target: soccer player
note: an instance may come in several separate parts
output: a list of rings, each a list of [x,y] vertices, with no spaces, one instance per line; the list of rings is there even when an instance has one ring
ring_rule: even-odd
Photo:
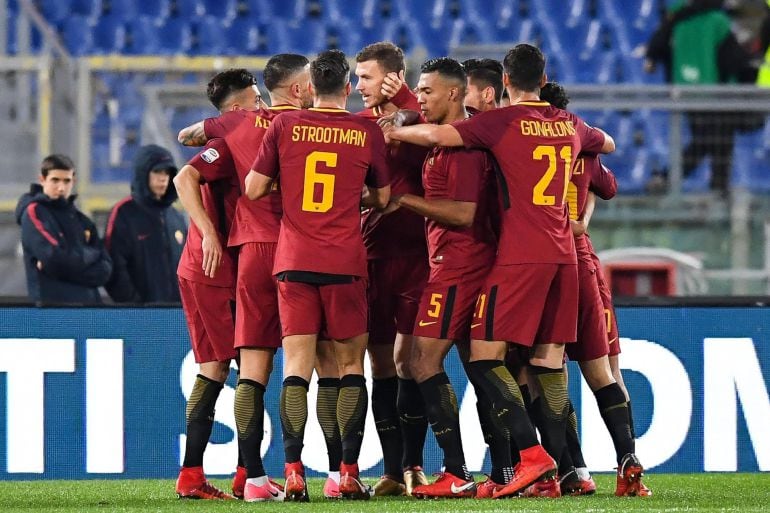
[[[467,87],[464,102],[466,107],[482,112],[499,108],[501,102],[504,89],[502,78],[503,68],[500,62],[493,59],[484,58],[482,59],[468,59],[462,63],[467,76]]]
[[[608,152],[614,150],[614,141],[600,130],[589,127],[577,117],[539,100],[539,89],[546,83],[544,55],[535,46],[520,44],[509,50],[504,60],[504,81],[512,102],[509,108],[492,110],[453,124],[400,127],[389,132],[390,139],[432,146],[461,146],[491,150],[501,168],[498,186],[503,209],[497,258],[480,295],[471,329],[471,353],[468,371],[493,400],[494,412],[509,430],[511,438],[519,449],[521,460],[515,475],[505,486],[494,493],[494,498],[517,494],[538,480],[555,477],[556,463],[539,443],[525,410],[520,390],[503,362],[509,341],[532,348],[530,364],[543,398],[544,422],[543,438],[552,456],[559,457],[564,451],[567,408],[567,389],[562,367],[564,344],[575,341],[577,320],[577,271],[574,243],[564,202],[574,156],[581,151]]]
[[[186,431],[187,437],[183,465],[176,483],[176,492],[180,498],[209,499],[235,499],[232,495],[225,493],[208,483],[203,472],[203,455],[212,430],[215,404],[229,373],[230,361],[235,358],[233,313],[235,297],[236,265],[234,252],[224,249],[238,196],[237,178],[228,173],[232,163],[228,147],[222,139],[213,139],[176,174],[174,182],[182,204],[190,215],[191,223],[187,239],[178,268],[180,294],[196,361],[201,366],[186,408]]]
[[[236,204],[235,217],[228,242],[238,253],[238,270],[236,290],[236,313],[235,346],[239,353],[239,378],[235,394],[235,418],[245,467],[239,467],[233,486],[233,494],[248,501],[282,500],[282,494],[274,495],[276,486],[266,475],[260,454],[263,433],[264,395],[272,368],[274,355],[281,342],[276,283],[272,270],[282,212],[280,194],[277,188],[267,197],[255,202],[241,195]],[[267,128],[273,119],[282,112],[310,106],[308,59],[298,54],[279,54],[268,60],[264,71],[265,85],[270,95],[272,107],[266,107],[259,101],[244,102],[243,98],[259,97],[254,76],[243,68],[221,72],[210,80],[207,93],[211,102],[222,114],[186,129],[180,135],[180,140],[195,142],[200,138],[223,138],[233,156],[231,174],[237,177],[243,191],[245,178],[255,158]]]
[[[406,193],[393,198],[393,203],[425,216],[431,271],[429,281],[423,293],[414,330],[411,371],[423,395],[429,420],[437,440],[444,452],[444,470],[434,484],[416,486],[412,493],[417,497],[473,497],[476,485],[466,467],[461,441],[456,396],[443,367],[444,358],[454,342],[467,345],[470,325],[478,295],[495,257],[496,239],[489,216],[489,206],[495,201],[493,184],[494,174],[491,155],[484,151],[453,148],[434,148],[428,155],[423,166],[424,197]],[[444,57],[427,61],[422,66],[416,96],[427,122],[445,124],[464,119],[468,116],[463,104],[465,96],[466,78],[462,65],[455,60]]]
[[[367,402],[363,363],[367,339],[366,264],[365,249],[360,230],[359,209],[362,202],[361,191],[366,187],[363,203],[368,206],[384,209],[390,196],[389,175],[385,161],[385,146],[382,132],[376,124],[344,110],[351,88],[348,65],[343,52],[332,50],[320,53],[310,66],[313,109],[288,112],[272,121],[246,182],[246,195],[252,200],[270,194],[274,181],[280,179],[280,191],[284,209],[273,271],[277,275],[284,353],[284,379],[280,403],[286,461],[286,500],[308,501],[301,456],[307,412],[307,392],[315,361],[317,337],[323,326],[333,341],[340,377],[337,417],[342,443],[342,459],[339,488],[342,498],[369,499],[369,490],[360,481],[357,461],[362,441]]]
[[[427,483],[422,467],[422,452],[427,429],[425,409],[419,389],[410,372],[411,336],[420,299],[429,271],[423,218],[406,208],[386,213],[371,210],[364,215],[362,228],[368,256],[370,320],[369,354],[373,376],[372,409],[384,457],[384,474],[374,487],[376,495],[397,495],[410,494],[414,486]],[[357,54],[355,73],[358,79],[356,89],[361,95],[366,109],[358,114],[374,120],[402,109],[420,111],[415,96],[403,81],[405,66],[403,51],[390,42],[378,42],[365,47]],[[388,146],[387,156],[392,174],[392,192],[399,195],[407,193],[422,196],[421,170],[427,149],[409,144]]]
[[[648,496],[651,491],[641,482],[643,468],[635,453],[635,446],[628,403],[627,392],[616,382],[609,362],[608,323],[599,287],[597,266],[586,230],[594,207],[594,200],[589,201],[589,190],[605,200],[613,198],[617,190],[616,178],[601,162],[598,156],[581,153],[574,168],[567,193],[567,202],[578,261],[579,295],[577,343],[568,345],[567,352],[570,359],[578,362],[583,375],[594,394],[602,417],[615,446],[618,469],[616,496]],[[541,98],[559,108],[566,109],[569,99],[563,87],[555,83],[547,83],[541,91]],[[572,481],[578,488],[567,491],[580,494],[584,489],[584,476],[578,475],[579,481]],[[575,461],[575,467],[585,467],[585,461]],[[562,492],[567,483],[562,474]]]

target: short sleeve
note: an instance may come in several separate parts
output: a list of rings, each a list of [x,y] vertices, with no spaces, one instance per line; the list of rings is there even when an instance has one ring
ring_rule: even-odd
[[[602,164],[599,156],[583,157],[587,159],[594,159],[593,165],[589,166],[590,178],[590,190],[604,200],[608,200],[614,197],[617,192],[617,182],[614,173]]]
[[[369,129],[368,131],[371,142],[371,160],[368,172],[365,181],[367,186],[377,189],[390,185],[391,181],[391,175],[386,156],[386,146],[383,134],[378,126],[373,129]]]
[[[204,133],[208,139],[219,138],[223,138],[233,130],[242,120],[242,114],[238,111],[228,111],[217,117],[204,119]]]
[[[582,119],[575,117],[575,128],[581,144],[581,152],[588,153],[600,153],[605,140],[605,137],[603,132],[585,123]]]
[[[507,115],[504,109],[498,109],[477,114],[467,119],[451,124],[460,135],[466,148],[473,149],[491,149],[498,143],[505,133]]]
[[[283,117],[279,116],[271,123],[264,136],[258,153],[253,164],[252,163],[251,169],[258,173],[262,174],[271,178],[275,178],[278,174],[280,169],[279,156],[279,139],[282,127],[284,123],[280,122]]]
[[[204,148],[187,163],[195,168],[200,174],[203,182],[212,182],[218,180],[231,178],[235,172],[235,166],[229,149],[224,139],[218,138],[209,140]]]
[[[451,152],[447,159],[447,190],[448,198],[456,201],[471,202],[478,203],[480,194],[480,186],[485,169],[486,163],[485,154],[481,151],[460,151]]]

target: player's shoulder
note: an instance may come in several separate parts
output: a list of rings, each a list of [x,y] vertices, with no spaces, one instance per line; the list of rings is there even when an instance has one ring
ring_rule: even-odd
[[[380,116],[376,110],[375,108],[369,108],[356,112],[355,114],[360,117],[372,120],[377,120]]]

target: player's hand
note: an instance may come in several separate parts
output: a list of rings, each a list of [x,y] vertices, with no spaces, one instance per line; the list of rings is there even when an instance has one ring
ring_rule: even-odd
[[[572,231],[573,236],[580,236],[585,234],[587,229],[586,223],[582,220],[570,220],[570,224]]]
[[[203,256],[202,267],[205,277],[214,278],[216,272],[221,263],[223,256],[223,250],[221,244],[217,235],[214,233],[212,234],[203,234],[202,239],[202,250]]]
[[[381,212],[384,216],[385,215],[389,214],[399,209],[401,204],[397,203],[401,196],[392,196],[388,204]]]
[[[381,89],[381,93],[385,98],[390,99],[394,97],[405,82],[404,73],[403,69],[397,73],[395,72],[389,72],[385,77]]]
[[[384,137],[386,144],[390,144],[391,143],[390,134],[393,130],[395,127],[393,123],[385,123],[381,125],[380,125],[382,129]]]

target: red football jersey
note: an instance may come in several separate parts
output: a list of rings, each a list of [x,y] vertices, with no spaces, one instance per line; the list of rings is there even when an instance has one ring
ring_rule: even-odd
[[[540,101],[530,101],[482,113],[454,124],[467,148],[490,149],[500,166],[498,189],[502,208],[502,219],[497,265],[531,263],[576,263],[573,238],[569,224],[565,200],[574,160],[581,151],[598,153],[605,141],[602,132],[588,126],[577,116]]]
[[[221,264],[213,278],[206,277],[202,268],[203,257],[201,244],[202,234],[196,225],[191,221],[186,242],[178,268],[178,276],[192,281],[222,287],[234,287],[236,280],[236,258],[234,252],[226,248],[230,226],[231,226],[239,194],[238,179],[234,171],[235,165],[227,144],[221,139],[211,139],[204,148],[187,163],[200,173],[202,179],[201,190],[203,204],[207,214],[212,221],[219,234],[221,244],[225,247]]]
[[[282,112],[289,110],[297,110],[297,108],[289,105],[281,105],[255,111],[238,110],[225,113],[215,118],[209,118],[204,121],[204,131],[209,138],[223,138],[232,152],[242,192],[245,186],[244,181],[256,156],[267,128],[275,117]],[[280,194],[276,187],[273,193],[256,201],[252,201],[244,196],[238,199],[234,221],[230,234],[228,245],[238,246],[248,242],[277,242],[282,212]]]
[[[581,154],[575,164],[570,182],[568,186],[567,201],[570,220],[578,220],[584,215],[589,189],[603,199],[611,199],[617,193],[617,184],[614,174],[602,164],[598,155],[590,154]],[[578,257],[589,261],[591,257],[587,242],[586,234],[575,237],[576,250]]]
[[[426,247],[424,221],[422,217],[407,209],[399,209],[385,216],[373,209],[365,213],[362,220],[362,230],[369,260],[373,259],[426,254]],[[423,196],[423,189],[421,181],[421,169],[428,149],[423,147],[406,143],[391,143],[387,148],[388,163],[392,174],[391,181],[391,189],[393,196],[407,193]],[[415,94],[404,84],[391,102],[400,108],[421,112]],[[372,120],[376,120],[381,116],[376,109],[367,109],[357,114]]]
[[[438,272],[451,271],[459,277],[481,266],[489,266],[494,260],[496,249],[496,240],[490,217],[490,208],[495,202],[495,190],[493,186],[494,170],[491,156],[486,151],[436,147],[430,152],[423,166],[423,181],[426,199],[447,199],[477,204],[473,225],[469,227],[450,227],[430,219],[425,220],[432,275]]]
[[[384,137],[381,130],[375,123],[340,109],[314,109],[288,112],[275,119],[268,130],[252,169],[271,178],[280,178],[284,210],[273,273],[291,270],[366,277],[367,271],[365,250],[360,229],[360,200],[364,184],[377,189],[389,185],[389,172],[386,166]]]

